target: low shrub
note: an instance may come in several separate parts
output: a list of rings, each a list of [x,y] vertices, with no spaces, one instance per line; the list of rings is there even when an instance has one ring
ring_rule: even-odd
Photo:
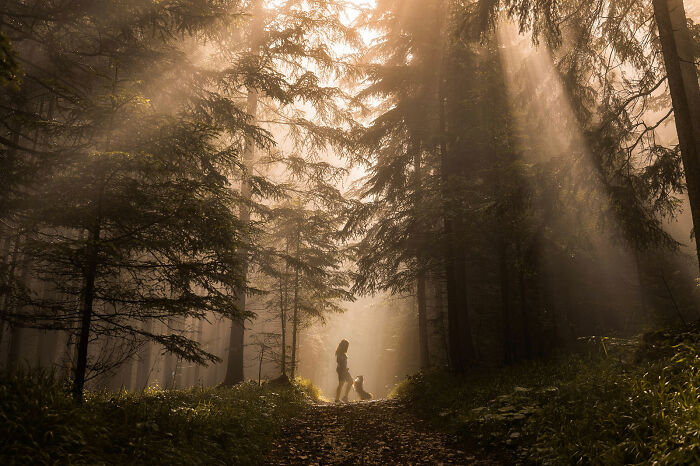
[[[697,332],[667,333],[650,340],[627,341],[598,338],[586,342],[584,351],[545,361],[496,370],[483,370],[465,377],[456,377],[440,372],[426,373],[409,379],[395,390],[395,395],[439,426],[492,450],[508,449],[522,461],[549,464],[700,464],[700,337]]]
[[[83,406],[75,404],[59,381],[44,373],[14,371],[0,374],[0,436],[3,440],[3,447],[0,451],[0,464],[38,464],[42,463],[105,464],[139,463],[158,464],[257,464],[264,453],[281,420],[297,414],[316,393],[310,383],[282,385],[243,383],[230,388],[194,388],[183,390],[162,390],[151,388],[141,393],[115,392],[87,392]]]

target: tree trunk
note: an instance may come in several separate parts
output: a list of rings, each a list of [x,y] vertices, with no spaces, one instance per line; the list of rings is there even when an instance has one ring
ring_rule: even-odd
[[[285,272],[284,278],[280,277],[280,308],[281,330],[281,374],[286,377],[286,326],[287,322],[286,307],[286,288],[287,286],[286,281],[287,277]]]
[[[293,314],[292,328],[291,369],[291,378],[294,379],[296,375],[296,365],[297,343],[298,319],[298,304],[299,282],[299,272],[298,267],[295,267],[294,301]]]
[[[424,231],[425,227],[421,221],[421,208],[420,201],[422,198],[422,180],[421,151],[420,144],[414,142],[412,149],[414,157],[414,219],[417,231],[414,232],[417,249],[416,250],[416,266],[418,270],[416,280],[416,290],[418,313],[418,325],[420,357],[420,367],[423,369],[429,368],[430,364],[428,340],[428,332],[426,298],[426,277],[423,268],[425,266],[422,252],[423,248]]]
[[[20,326],[11,326],[10,341],[7,360],[8,366],[16,366],[20,363],[21,359],[21,355],[22,343],[24,342],[25,338],[26,329]]]
[[[224,386],[232,386],[244,380],[244,349],[245,323],[243,319],[232,319],[231,324],[226,373],[223,383]],[[251,50],[256,50],[258,46],[257,42],[263,26],[262,10],[262,0],[256,0],[253,6],[253,17],[251,37]],[[247,225],[250,220],[250,209],[247,204],[251,197],[251,188],[250,183],[244,174],[241,185],[241,196],[244,202],[240,210],[240,220],[243,225]],[[253,88],[248,88],[247,103],[247,112],[251,120],[251,124],[255,124],[257,119],[258,91]],[[252,166],[255,155],[255,141],[249,137],[245,141],[244,158],[244,165],[249,168]],[[247,250],[243,247],[238,255],[241,263],[242,278],[245,286],[248,268]],[[240,312],[244,312],[246,307],[246,296],[245,287],[238,291],[238,301],[237,306]]]
[[[74,373],[74,380],[72,390],[73,397],[76,402],[82,403],[87,367],[88,350],[91,328],[91,323],[95,291],[95,282],[97,273],[98,251],[99,253],[98,242],[100,241],[101,225],[102,221],[101,214],[102,193],[100,193],[97,209],[98,210],[97,217],[95,224],[89,233],[88,240],[88,258],[87,269],[84,278],[83,297],[81,323],[77,349],[77,360]]]
[[[435,286],[435,306],[437,310],[438,326],[438,331],[440,335],[440,339],[444,353],[446,362],[449,362],[449,345],[446,327],[445,326],[445,312],[443,296],[443,290],[442,281],[436,276],[434,280]]]
[[[171,352],[167,352],[165,355],[165,359],[163,365],[162,387],[165,389],[173,389],[177,387],[175,383],[177,372],[177,357]],[[167,324],[168,332],[176,332],[177,322],[174,317],[169,317]]]
[[[199,364],[195,364],[193,374],[193,385],[195,386],[199,385],[203,385],[200,380],[202,366]],[[204,318],[199,318],[197,324],[196,336],[196,340],[201,346],[203,337],[203,326]]]
[[[449,359],[451,369],[458,373],[464,373],[472,363],[475,355],[468,313],[468,306],[466,290],[466,260],[464,247],[457,236],[460,223],[453,213],[452,185],[454,164],[447,149],[445,118],[445,106],[443,77],[441,76],[438,95],[441,167],[445,249],[445,271],[447,291],[448,326],[449,344]]]
[[[647,298],[640,255],[639,249],[635,246],[633,251],[638,289],[639,308],[641,312],[636,316],[634,324],[629,324],[625,330],[629,330],[630,326],[636,332],[635,323],[638,329],[641,320],[642,325],[644,324],[649,316],[650,312],[649,306],[647,304]]]
[[[245,323],[243,319],[232,319],[231,324],[226,373],[223,385],[232,386],[244,380],[244,371],[243,367],[244,351]],[[249,89],[247,99],[247,111],[254,123],[257,115],[258,93],[253,89]],[[244,164],[251,168],[255,153],[255,142],[249,137],[246,142],[244,157]],[[238,255],[241,266],[241,270],[243,281],[247,280],[248,263],[247,250],[243,247]],[[244,175],[241,186],[241,196],[247,203],[251,198],[251,188],[250,183]],[[237,306],[240,312],[244,312],[246,308],[246,297],[245,286],[238,291]],[[240,219],[242,224],[247,225],[250,221],[250,207],[244,203],[240,210]]]
[[[530,305],[527,296],[527,288],[525,272],[526,263],[520,243],[518,245],[516,253],[521,262],[518,271],[518,287],[521,309],[521,329],[523,346],[522,347],[523,354],[526,359],[531,359],[533,351],[532,347],[531,328],[532,323],[531,320]]]
[[[226,372],[223,384],[225,386],[232,386],[244,380],[244,333],[245,329],[243,321],[233,319],[231,323]],[[238,300],[239,309],[245,309],[245,296],[241,296]]]
[[[136,379],[136,385],[137,389],[144,390],[148,387],[151,371],[151,362],[152,342],[147,341],[139,354]],[[142,324],[145,332],[151,333],[153,322],[149,319]]]
[[[504,362],[508,364],[514,361],[512,332],[511,327],[510,290],[510,282],[507,252],[507,244],[501,233],[499,240],[499,249],[498,253],[499,259],[499,274],[501,302],[502,331],[503,345],[503,352]]]
[[[41,330],[39,343],[37,365],[48,370],[53,371],[56,360],[57,348],[59,332],[55,330]]]
[[[7,268],[7,271],[2,278],[10,286],[13,280],[18,257],[18,254],[21,240],[21,236],[18,232],[14,239],[14,243],[12,246],[12,252],[7,263],[4,263],[4,268]],[[2,292],[2,301],[0,301],[0,345],[3,341],[5,328],[5,318],[12,300],[12,287]]]
[[[261,383],[261,378],[262,368],[264,356],[265,346],[261,344],[261,349],[259,361],[258,381],[259,386]]]
[[[675,121],[684,168],[691,211],[696,235],[700,226],[700,91],[695,64],[694,48],[687,25],[687,21],[682,0],[653,0],[654,13],[666,69],[673,107]],[[700,242],[696,236],[696,251],[700,262]]]
[[[417,280],[417,293],[418,315],[419,338],[420,354],[420,363],[422,369],[427,369],[430,365],[430,361],[428,341],[427,307],[426,302],[426,282],[425,273],[421,271],[418,275]]]
[[[25,339],[26,331],[21,325],[10,325],[10,341],[7,359],[8,365],[16,365],[20,363],[22,346]],[[24,285],[27,279],[28,269],[25,258],[20,266],[21,270],[19,278],[19,282]],[[11,291],[7,297],[10,301],[6,303],[6,306],[11,306],[13,297]],[[12,271],[12,276],[14,276],[14,271]]]
[[[117,385],[114,387],[119,390],[131,390],[133,369],[133,364],[135,360],[133,358],[125,361],[121,364],[117,373],[116,379]]]

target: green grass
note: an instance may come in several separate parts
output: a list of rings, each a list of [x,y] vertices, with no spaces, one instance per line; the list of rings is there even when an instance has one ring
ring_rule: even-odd
[[[11,372],[0,375],[0,436],[3,440],[3,447],[0,451],[0,464],[257,464],[264,454],[281,421],[298,413],[308,401],[316,398],[315,388],[310,384],[266,384],[244,383],[231,388],[196,388],[184,390],[148,390],[142,393],[112,392],[88,393],[82,406],[75,405],[60,383],[44,373]]]
[[[417,412],[441,427],[492,451],[507,451],[519,461],[548,464],[700,464],[700,336],[697,331],[679,333],[654,333],[639,341],[593,338],[578,353],[559,356],[553,360],[519,365],[502,369],[482,370],[465,377],[454,377],[438,371],[410,378],[395,390],[394,395],[414,406]]]

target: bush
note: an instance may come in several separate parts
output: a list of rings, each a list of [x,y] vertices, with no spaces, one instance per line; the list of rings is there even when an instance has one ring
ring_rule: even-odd
[[[586,351],[545,362],[531,363],[499,370],[486,370],[461,378],[442,373],[427,373],[409,379],[395,390],[395,396],[407,402],[440,426],[491,449],[508,449],[522,461],[549,464],[621,464],[625,463],[700,464],[700,338],[697,333],[687,332],[680,334],[665,334],[665,338],[655,338],[652,345],[646,338],[641,342],[594,339],[585,345]],[[596,346],[600,351],[589,351]]]
[[[0,452],[0,464],[72,463],[83,464],[147,463],[152,464],[256,464],[264,454],[281,421],[298,413],[313,396],[313,386],[309,383],[275,387],[271,384],[242,383],[232,388],[195,388],[183,390],[169,390],[149,389],[142,393],[114,392],[87,393],[83,406],[76,405],[58,381],[49,375],[40,372],[28,373],[14,371],[0,374],[0,437],[4,439],[4,447]]]

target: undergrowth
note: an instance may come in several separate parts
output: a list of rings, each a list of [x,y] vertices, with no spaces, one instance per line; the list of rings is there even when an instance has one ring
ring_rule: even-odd
[[[269,384],[243,383],[231,388],[195,388],[183,390],[149,389],[141,393],[115,392],[89,392],[82,406],[75,404],[61,384],[45,373],[14,371],[0,374],[0,436],[3,440],[3,447],[0,451],[0,464],[258,464],[281,420],[299,412],[307,401],[316,400],[317,390],[311,383]]]
[[[558,357],[554,360],[529,363],[497,370],[483,370],[465,377],[454,377],[442,372],[431,372],[411,377],[398,387],[393,394],[439,426],[492,451],[508,451],[517,462],[545,464],[700,464],[700,335],[697,329],[680,333],[657,332],[637,341],[605,338],[590,338],[583,351]]]

